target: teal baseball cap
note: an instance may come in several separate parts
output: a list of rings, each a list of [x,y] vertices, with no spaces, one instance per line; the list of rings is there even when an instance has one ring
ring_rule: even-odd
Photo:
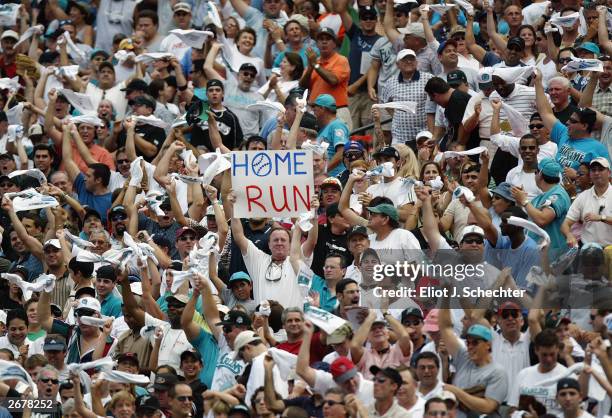
[[[552,177],[557,177],[563,172],[563,168],[558,162],[551,158],[545,158],[539,162],[538,167],[541,173],[547,176]]]
[[[326,108],[335,112],[337,108],[335,99],[332,95],[328,94],[320,94],[316,99],[314,103],[314,105]]]
[[[250,277],[247,273],[240,271],[234,273],[230,276],[229,283],[240,281],[246,281],[250,283],[251,282],[251,278]]]
[[[575,49],[581,49],[593,53],[597,58],[600,54],[600,49],[597,44],[596,44],[592,42],[583,42]]]
[[[471,336],[472,337],[481,339],[488,342],[492,341],[492,332],[490,328],[480,324],[475,324],[469,327],[467,332],[467,336]]]
[[[399,222],[399,215],[397,210],[393,205],[384,203],[386,204],[380,204],[374,207],[368,207],[367,210],[372,213],[377,213],[386,215],[397,222]]]

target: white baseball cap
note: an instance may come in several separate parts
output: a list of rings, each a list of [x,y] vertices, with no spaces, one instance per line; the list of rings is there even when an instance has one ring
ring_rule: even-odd
[[[433,134],[427,130],[423,130],[416,135],[416,139],[423,138],[431,139],[433,138]]]
[[[396,61],[397,62],[401,61],[401,60],[407,56],[412,56],[416,57],[416,53],[411,49],[403,49],[397,54]]]
[[[260,340],[260,336],[253,331],[245,330],[238,334],[235,339],[234,343],[234,347],[235,353],[234,358],[235,360],[239,359],[240,354],[240,350],[245,346],[253,341]]]
[[[19,40],[20,37],[18,33],[12,30],[5,30],[0,38],[1,39],[13,38],[14,39]]]
[[[593,165],[594,164],[598,164],[605,168],[610,168],[610,162],[604,157],[597,157],[590,161],[589,166]]]
[[[90,296],[86,296],[78,300],[77,308],[76,306],[75,311],[77,311],[80,309],[91,309],[99,313],[100,313],[101,309],[101,307],[100,302],[96,299]]]
[[[459,240],[460,242],[463,241],[464,237],[465,237],[470,234],[474,234],[482,236],[484,238],[485,234],[483,229],[480,227],[476,225],[467,225],[463,230],[461,234],[461,236]]]

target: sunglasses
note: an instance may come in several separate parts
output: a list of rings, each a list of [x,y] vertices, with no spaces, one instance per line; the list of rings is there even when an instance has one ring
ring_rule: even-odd
[[[196,237],[192,235],[184,235],[179,238],[179,241],[188,241],[186,240],[195,241],[196,239]]]
[[[244,77],[255,78],[256,76],[256,74],[252,72],[242,72],[242,74]]]
[[[74,314],[76,317],[87,316],[92,316],[94,315],[96,311],[88,309],[80,309],[76,311],[75,310]]]
[[[118,165],[123,164],[131,164],[130,160],[126,159],[121,159],[116,161]]]
[[[469,244],[483,244],[484,240],[481,238],[467,238],[463,240],[464,243]]]
[[[511,317],[515,319],[519,318],[520,316],[520,314],[518,310],[503,310],[501,314],[501,315],[503,319],[507,319]]]
[[[376,21],[377,19],[377,17],[372,15],[369,15],[365,16],[360,16],[360,20],[363,21]]]
[[[122,213],[114,215],[111,217],[111,221],[120,221],[128,219],[126,214],[120,214]]]
[[[58,379],[46,378],[40,378],[39,381],[46,384],[47,383],[51,383],[54,385],[60,384]]]
[[[176,399],[181,402],[190,401],[190,402],[193,401],[193,396],[189,396],[183,395],[185,396],[177,396]]]
[[[564,64],[570,62],[571,60],[570,56],[565,58],[559,58],[558,61],[560,64]]]
[[[231,333],[233,330],[233,326],[229,325],[224,325],[222,328],[224,333]]]
[[[8,188],[13,186],[13,183],[9,183],[7,182],[5,183],[0,183],[0,188]]]
[[[529,129],[541,129],[545,126],[542,124],[530,124],[529,127]]]
[[[332,407],[336,405],[344,405],[344,402],[342,402],[331,400],[324,400],[323,405],[326,405]]]
[[[347,152],[346,154],[345,152],[345,157],[349,159],[350,160],[356,160],[362,158],[363,158],[363,153],[359,152]]]

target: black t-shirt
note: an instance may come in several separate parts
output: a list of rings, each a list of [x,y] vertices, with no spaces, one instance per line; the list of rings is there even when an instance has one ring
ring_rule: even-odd
[[[574,112],[578,109],[576,106],[570,102],[566,108],[559,112],[553,112],[555,117],[563,124],[567,124],[566,123]]]
[[[363,65],[364,54],[368,55],[376,41],[381,37],[377,34],[369,35],[365,35],[355,22],[354,23],[346,33],[351,43],[351,47],[348,59],[350,67],[350,75],[349,84],[353,84],[362,76],[361,69]],[[367,83],[363,83],[359,91],[365,91],[367,87]]]
[[[313,259],[311,267],[312,271],[321,277],[323,277],[323,268],[325,261],[325,257],[330,253],[339,253],[344,256],[348,265],[352,262],[353,258],[348,250],[347,241],[347,234],[336,235],[332,233],[330,228],[326,225],[319,225],[318,240],[313,252]]]
[[[231,150],[237,148],[243,140],[243,133],[237,116],[227,108],[221,111],[211,110],[215,116],[215,119],[224,145]],[[208,121],[201,122],[193,126],[191,137],[191,144],[197,147],[202,145],[212,152],[214,151],[210,139],[208,129]]]
[[[145,140],[150,143],[156,146],[159,153],[166,138],[166,135],[164,129],[154,126],[146,124],[140,124],[135,127],[135,133],[141,136]],[[117,141],[119,147],[124,147],[126,142],[127,132],[124,128],[119,134]],[[153,160],[153,158],[149,158],[144,155],[144,159],[149,162]]]
[[[462,122],[464,113],[471,96],[468,94],[455,89],[452,93],[444,113],[448,121],[448,125],[445,145],[443,149],[451,142],[455,142],[458,138],[459,128]],[[470,135],[466,145],[466,149],[470,149],[479,145],[479,138],[478,129],[474,129]]]

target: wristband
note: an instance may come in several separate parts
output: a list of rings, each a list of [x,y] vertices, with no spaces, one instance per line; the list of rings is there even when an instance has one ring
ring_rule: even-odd
[[[188,86],[187,84],[186,84],[182,86],[178,86],[177,88],[179,91],[183,91],[187,90]]]

